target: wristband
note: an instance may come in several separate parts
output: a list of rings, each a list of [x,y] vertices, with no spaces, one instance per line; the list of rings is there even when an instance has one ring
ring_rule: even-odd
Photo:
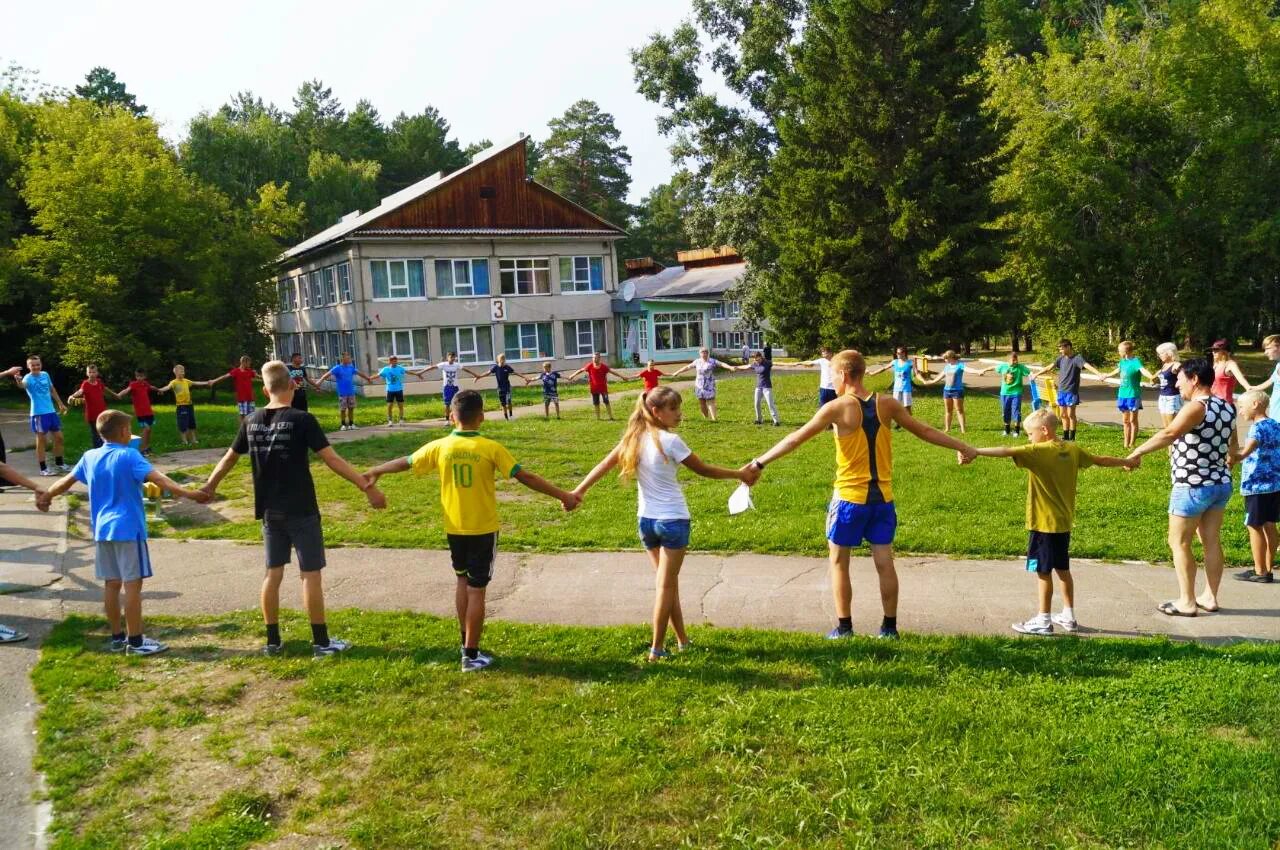
[[[762,470],[765,468],[765,464],[758,459],[753,459],[750,464],[758,470]]]

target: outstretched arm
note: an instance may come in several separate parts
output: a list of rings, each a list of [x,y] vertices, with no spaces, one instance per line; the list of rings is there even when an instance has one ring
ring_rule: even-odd
[[[741,469],[730,469],[709,464],[702,460],[695,454],[691,453],[684,460],[682,464],[698,475],[710,479],[733,479],[753,483],[758,476],[748,473],[751,468],[749,465]]]
[[[762,466],[767,464],[792,452],[809,440],[830,428],[834,421],[836,405],[828,404],[821,408],[805,425],[783,438],[767,451],[754,459]]]
[[[965,457],[974,457],[976,449],[968,444],[958,440],[912,417],[896,399],[881,399],[883,404],[891,420],[895,422],[918,438],[935,445],[955,450]]]
[[[211,493],[203,489],[191,489],[173,480],[163,473],[153,468],[147,475],[145,480],[153,483],[181,497],[200,503],[207,503],[211,497]]]
[[[411,469],[411,465],[407,457],[399,457],[378,465],[372,468],[365,473],[365,478],[371,483],[375,483],[382,475],[399,473]]]
[[[229,448],[217,465],[212,471],[201,489],[212,496],[221,480],[225,477],[238,461],[239,454]]]
[[[575,371],[566,378],[566,381],[572,381],[581,374],[585,371],[585,367],[579,369]]]
[[[580,499],[599,480],[617,465],[621,448],[621,443],[612,449],[588,474],[573,491]]]
[[[1121,458],[1109,456],[1090,455],[1094,465],[1110,468],[1122,468],[1128,470],[1136,468],[1139,464],[1138,459],[1132,458]]]
[[[52,499],[56,498],[69,490],[77,481],[76,477],[72,474],[67,474],[58,480],[46,490],[42,492],[37,490],[36,502],[38,508],[42,511],[47,511]]]
[[[42,492],[38,485],[11,466],[4,462],[0,462],[0,479],[5,480],[11,483],[25,488],[38,494]]]
[[[581,503],[581,497],[573,492],[566,491],[547,481],[540,476],[522,468],[514,476],[521,484],[535,491],[559,500],[566,511],[571,511]]]
[[[360,490],[365,493],[371,506],[376,509],[385,508],[386,503],[385,497],[372,481],[358,471],[348,462],[335,452],[330,445],[316,452],[328,468],[351,483]]]
[[[1244,376],[1242,372],[1233,360],[1228,365],[1226,370],[1229,374],[1233,375],[1246,391],[1250,391],[1254,388]]]
[[[671,376],[677,376],[693,368],[693,364],[688,364],[679,368],[675,372],[671,373]]]

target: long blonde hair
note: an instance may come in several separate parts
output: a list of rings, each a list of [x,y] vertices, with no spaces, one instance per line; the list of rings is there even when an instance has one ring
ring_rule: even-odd
[[[660,386],[640,395],[629,418],[626,429],[620,442],[619,468],[621,477],[633,477],[639,462],[643,437],[648,434],[661,453],[661,446],[657,432],[665,429],[654,413],[654,409],[669,409],[678,406],[683,402],[679,392],[667,386]]]

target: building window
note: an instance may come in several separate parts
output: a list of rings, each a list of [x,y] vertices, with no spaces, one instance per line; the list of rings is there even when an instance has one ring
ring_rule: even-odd
[[[550,294],[549,260],[545,258],[520,258],[520,259],[499,260],[501,287],[501,294],[508,295]]]
[[[698,312],[680,312],[678,313],[657,313],[653,316],[655,332],[656,350],[661,351],[694,348],[701,348],[703,337],[703,314]]]
[[[763,350],[763,333],[759,331],[755,331],[746,333],[746,340],[748,345],[755,350]]]
[[[339,357],[344,352],[350,353],[354,361],[357,361],[357,356],[355,339],[355,335],[353,331],[340,332],[340,342]]]
[[[446,327],[441,329],[441,343],[443,352],[456,352],[458,361],[465,364],[488,363],[493,361],[492,340],[491,330],[489,326]]]
[[[726,302],[726,313],[728,318],[738,318],[741,314],[741,301],[734,301]]]
[[[710,315],[711,319],[725,319],[725,306],[724,302],[715,302],[712,306]]]
[[[325,303],[331,305],[338,303],[338,299],[335,268],[333,265],[322,269],[322,277],[325,295]]]
[[[311,271],[308,276],[310,283],[312,303],[312,308],[319,308],[324,306],[324,296],[322,279],[320,271]]]
[[[289,288],[290,310],[295,312],[299,310],[300,296],[300,292],[305,290],[302,277],[290,278],[288,286]]]
[[[328,340],[327,353],[328,357],[324,365],[327,367],[339,362],[341,349],[341,341],[339,332],[328,332]]]
[[[552,323],[521,323],[503,325],[504,343],[504,352],[509,360],[526,360],[545,359],[553,357],[552,346]]]
[[[605,334],[605,322],[601,320],[580,320],[564,322],[565,350],[565,357],[587,356],[596,352],[607,353],[607,344]],[[639,345],[641,349],[645,348],[644,333],[640,333]],[[642,329],[645,323],[641,319],[639,323]]]
[[[721,331],[713,331],[711,334],[713,349],[722,350],[727,348],[726,333]]]
[[[302,298],[302,307],[305,309],[311,309],[311,288],[306,274],[303,274],[298,277],[298,285]]]
[[[336,266],[336,272],[338,283],[339,295],[341,303],[350,303],[353,301],[350,277],[350,262],[344,262]]]
[[[480,258],[471,259],[435,260],[435,267],[437,282],[437,293],[439,297],[471,297],[489,294],[489,273],[487,260]]]
[[[559,261],[561,292],[577,292],[604,291],[603,275],[603,258],[599,256],[576,256],[572,257],[561,257]]]
[[[287,311],[289,302],[287,290],[288,279],[281,279],[277,281],[277,303],[276,307],[279,314]]]
[[[411,330],[377,331],[375,336],[377,356],[380,361],[387,361],[392,355],[396,356],[402,366],[415,367],[429,365],[428,333],[425,329]]]
[[[425,298],[424,266],[422,260],[372,260],[370,265],[373,288],[373,298],[377,300]]]
[[[642,317],[638,319],[639,333],[639,350],[647,352],[649,344],[648,337],[648,322],[646,318]]]

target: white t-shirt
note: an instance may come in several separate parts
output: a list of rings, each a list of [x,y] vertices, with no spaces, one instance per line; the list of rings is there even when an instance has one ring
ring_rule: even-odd
[[[826,358],[818,358],[814,361],[820,369],[820,389],[834,390],[834,384],[832,376],[830,359]]]
[[[461,367],[459,363],[451,363],[444,361],[436,364],[442,376],[444,386],[456,386],[457,377]]]
[[[661,447],[661,452],[655,445],[652,432],[643,437],[636,473],[638,488],[638,517],[661,520],[690,519],[689,511],[681,488],[677,480],[678,467],[692,452],[679,436],[666,430],[657,430],[656,434]]]

